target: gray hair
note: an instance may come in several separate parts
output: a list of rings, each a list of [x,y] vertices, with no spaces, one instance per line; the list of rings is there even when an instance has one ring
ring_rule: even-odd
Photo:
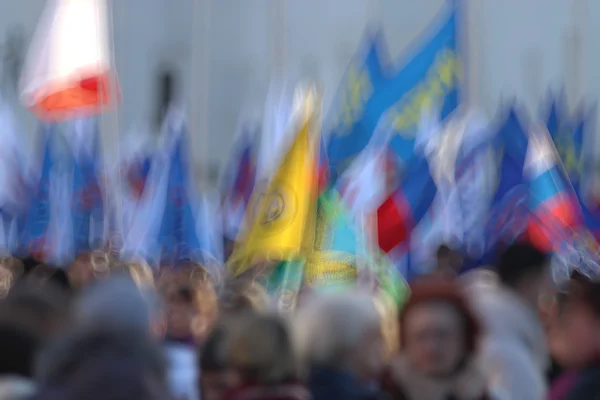
[[[337,366],[342,363],[358,349],[367,332],[381,327],[381,317],[377,310],[372,296],[362,293],[342,294],[319,296],[312,299],[302,308],[298,310],[293,322],[296,345],[302,356],[311,364],[331,366]]]
[[[75,325],[80,328],[101,327],[109,327],[114,329],[129,330],[141,333],[149,333],[153,330],[152,323],[158,319],[162,310],[158,295],[152,289],[140,289],[131,277],[124,274],[112,276],[103,281],[100,281],[85,291],[74,305],[73,316]]]

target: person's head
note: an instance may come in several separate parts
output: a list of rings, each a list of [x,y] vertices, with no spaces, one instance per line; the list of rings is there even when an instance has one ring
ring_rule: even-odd
[[[240,312],[256,311],[257,312],[265,312],[269,306],[269,296],[262,286],[252,279],[242,277],[226,282],[220,297],[220,308],[224,314],[234,314]]]
[[[150,400],[167,398],[166,363],[161,346],[149,336],[130,331],[96,328],[92,330],[84,329],[80,330],[76,329],[60,338],[41,353],[36,368],[36,378],[43,387],[42,391],[56,389],[61,391],[66,398],[89,399],[137,399]]]
[[[62,327],[68,311],[68,300],[60,290],[49,285],[41,286],[33,286],[30,282],[24,281],[15,285],[7,297],[0,302],[0,349],[2,356],[0,363],[0,375],[20,375],[26,377],[32,377],[33,362],[38,351],[50,337],[57,333]]]
[[[297,311],[294,321],[294,330],[300,354],[305,357],[307,362],[313,365],[329,368],[347,370],[363,381],[375,378],[380,373],[385,355],[386,347],[381,325],[381,316],[377,309],[373,298],[367,294],[359,293],[346,293],[348,294],[316,295]]]
[[[463,263],[463,258],[461,254],[445,244],[441,244],[438,248],[436,252],[436,268],[435,273],[445,277],[453,277],[457,275],[460,271]]]
[[[31,325],[37,332],[46,337],[53,335],[63,328],[68,316],[70,304],[70,293],[52,281],[48,281],[43,285],[39,285],[27,280],[16,283],[8,295],[0,304],[0,318],[17,318],[23,322]]]
[[[200,343],[204,341],[215,323],[218,313],[217,296],[205,270],[197,266],[188,266],[169,271],[163,271],[159,280],[159,288],[165,304],[167,319],[167,334],[173,339],[186,339],[191,338]]]
[[[235,380],[240,384],[274,385],[298,380],[300,375],[299,361],[293,343],[291,336],[285,323],[278,315],[266,315],[249,312],[242,316],[228,334],[226,349],[226,361],[228,366],[234,374]]]
[[[211,333],[207,340],[198,353],[199,355],[199,368],[200,372],[199,391],[203,400],[220,400],[223,396],[232,386],[229,377],[226,359],[226,352],[227,326],[221,324]]]
[[[406,357],[410,365],[424,375],[434,377],[440,377],[449,376],[458,371],[475,353],[480,331],[479,325],[474,315],[469,308],[468,303],[461,290],[460,286],[452,282],[424,281],[412,287],[411,295],[401,311],[399,319],[400,329],[400,350]]]
[[[123,330],[136,332],[140,334],[156,334],[157,326],[161,321],[163,311],[160,300],[154,291],[150,289],[139,288],[130,276],[115,274],[104,280],[97,281],[83,291],[74,304],[72,315],[74,325],[82,327],[110,327]]]
[[[600,358],[600,282],[579,279],[570,281],[568,290],[564,297],[554,328],[551,332],[550,341],[554,356],[561,364],[567,367],[578,368],[583,367],[592,362],[597,362]]]
[[[541,296],[546,290],[550,281],[549,270],[549,259],[548,255],[531,244],[523,243],[515,243],[506,248],[500,255],[496,269],[497,274],[501,284],[517,292],[520,296],[536,306]]]

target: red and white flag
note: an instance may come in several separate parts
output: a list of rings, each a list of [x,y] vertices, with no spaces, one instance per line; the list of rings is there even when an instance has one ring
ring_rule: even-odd
[[[27,55],[21,79],[21,101],[41,119],[47,121],[55,121],[99,113],[106,106],[115,101],[117,88],[116,82],[111,79],[111,60],[109,52],[106,4],[105,0],[48,0],[39,22]]]

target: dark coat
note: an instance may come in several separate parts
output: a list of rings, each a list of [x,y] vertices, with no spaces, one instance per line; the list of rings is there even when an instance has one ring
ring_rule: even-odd
[[[350,374],[344,371],[336,369],[324,367],[313,367],[310,374],[308,386],[314,400],[376,400],[380,398],[376,392]]]
[[[600,363],[597,363],[581,371],[578,375],[574,383],[572,388],[565,397],[566,400],[600,400]]]

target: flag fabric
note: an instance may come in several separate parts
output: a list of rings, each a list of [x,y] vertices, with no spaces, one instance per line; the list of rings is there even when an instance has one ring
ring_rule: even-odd
[[[372,97],[385,85],[386,81],[381,61],[381,52],[384,51],[383,32],[379,30],[367,31],[359,51],[352,59],[343,77],[335,99],[332,113],[324,125],[330,130],[324,137],[328,140],[327,151],[334,181],[345,167],[369,142],[373,132],[365,129],[362,122],[365,116],[366,106]]]
[[[311,251],[314,238],[314,224],[316,201],[318,157],[317,153],[319,140],[317,132],[318,128],[313,100],[308,93],[302,100],[303,104],[298,108],[294,123],[298,124],[297,136],[266,189],[258,186],[252,196],[251,206],[247,213],[248,228],[242,235],[230,259],[230,265],[237,276],[257,262],[267,261],[288,260]]]
[[[392,148],[407,166],[414,155],[414,145],[422,110],[426,108],[438,107],[444,120],[458,105],[458,88],[461,75],[461,64],[457,49],[457,6],[455,1],[447,1],[440,16],[421,39],[419,46],[406,52],[406,60],[398,70],[379,74],[379,80],[372,79],[364,68],[353,85],[347,85],[353,89],[337,111],[340,116],[350,115],[354,118],[343,119],[338,116],[336,120],[351,122],[335,125],[331,132],[328,152],[333,170],[338,171],[346,167],[348,160],[362,150],[369,142],[379,124],[383,122],[391,127],[395,133],[395,138],[389,142]]]
[[[72,220],[75,252],[82,252],[104,247],[106,240],[104,226],[104,190],[101,180],[103,168],[101,154],[101,146],[98,121],[92,118],[69,121],[64,134],[72,155],[68,158],[73,161],[73,188],[72,209]]]
[[[234,241],[243,225],[245,212],[250,200],[251,195],[255,185],[257,170],[256,144],[260,134],[260,126],[256,124],[251,124],[246,122],[241,128],[239,137],[234,144],[232,157],[231,157],[221,184],[221,191],[224,214],[224,232],[227,237]]]
[[[529,197],[528,186],[523,174],[527,149],[527,137],[519,118],[517,108],[513,106],[509,108],[507,115],[498,127],[496,133],[490,140],[495,151],[492,158],[494,162],[496,174],[491,203],[486,219],[485,236],[485,248],[482,256],[465,265],[465,270],[481,265],[489,265],[495,263],[498,250],[501,246],[511,243],[521,237],[526,231],[530,215],[528,201]]]
[[[543,127],[535,127],[529,135],[526,163],[524,172],[529,182],[529,207],[535,218],[529,219],[528,234],[530,240],[547,251],[552,251],[561,241],[568,240],[574,227],[579,226],[581,219],[581,214],[577,198],[569,182],[565,177],[559,165],[558,155],[547,130]]]
[[[129,163],[139,162],[147,159],[149,165],[148,174],[144,182],[143,189],[139,198],[134,188],[130,187],[129,182],[125,180],[120,192],[123,197],[123,215],[119,217],[123,219],[123,247],[121,251],[121,257],[126,260],[133,261],[144,259],[151,265],[156,266],[160,263],[161,249],[159,238],[164,213],[167,206],[167,190],[170,172],[170,156],[173,148],[162,146],[155,151],[138,153],[132,153],[128,161],[122,161]],[[115,202],[119,199],[111,199]]]
[[[49,235],[48,229],[50,224],[51,203],[50,183],[51,185],[51,173],[53,162],[53,158],[52,137],[56,127],[49,125],[42,126],[42,138],[43,142],[42,146],[41,161],[38,177],[34,185],[31,189],[32,195],[29,205],[29,210],[24,219],[22,229],[19,236],[19,253],[33,256],[41,260],[45,260],[50,250]]]
[[[28,189],[27,185],[32,177],[28,160],[33,159],[29,153],[32,147],[29,140],[23,135],[22,128],[18,123],[13,110],[3,99],[0,94],[0,137],[3,144],[0,150],[0,189],[0,222],[1,228],[4,232],[4,239],[0,244],[0,251],[12,253],[18,249],[14,246],[19,242],[10,233],[15,231],[19,223],[27,212]]]
[[[438,122],[436,114],[431,110],[422,110],[416,144],[411,151],[416,153],[415,157],[406,165],[405,170],[400,180],[400,185],[378,208],[376,213],[377,238],[380,248],[387,254],[396,247],[400,246],[408,240],[413,229],[427,213],[437,193],[437,186],[431,171],[439,170],[438,165],[440,161],[438,155],[441,139],[445,133]],[[378,134],[389,138],[391,128],[386,124],[387,133],[382,127]],[[393,135],[390,144],[396,139]]]
[[[567,118],[565,109],[561,110],[560,100],[554,100],[551,104],[547,119],[546,125],[558,153],[562,166],[561,170],[571,183],[580,205],[585,227],[596,238],[600,238],[600,210],[594,202],[593,177],[588,171],[594,171],[593,153],[585,150],[584,143],[586,130],[595,114],[581,107],[573,118]]]
[[[168,170],[168,179],[165,208],[162,214],[162,221],[158,239],[161,246],[161,264],[176,264],[183,260],[193,260],[201,262],[206,255],[205,248],[206,243],[202,243],[197,231],[197,215],[200,205],[200,197],[196,191],[191,162],[189,152],[189,138],[186,124],[182,113],[177,110],[173,109],[168,113],[164,126],[165,148],[170,150]]]
[[[56,0],[47,2],[39,22],[26,59],[21,80],[21,98],[24,105],[33,110],[40,119],[54,121],[68,119],[74,116],[97,113],[104,107],[114,102],[116,95],[110,86],[116,86],[115,80],[111,75],[111,60],[108,48],[108,31],[106,5],[105,0]]]

